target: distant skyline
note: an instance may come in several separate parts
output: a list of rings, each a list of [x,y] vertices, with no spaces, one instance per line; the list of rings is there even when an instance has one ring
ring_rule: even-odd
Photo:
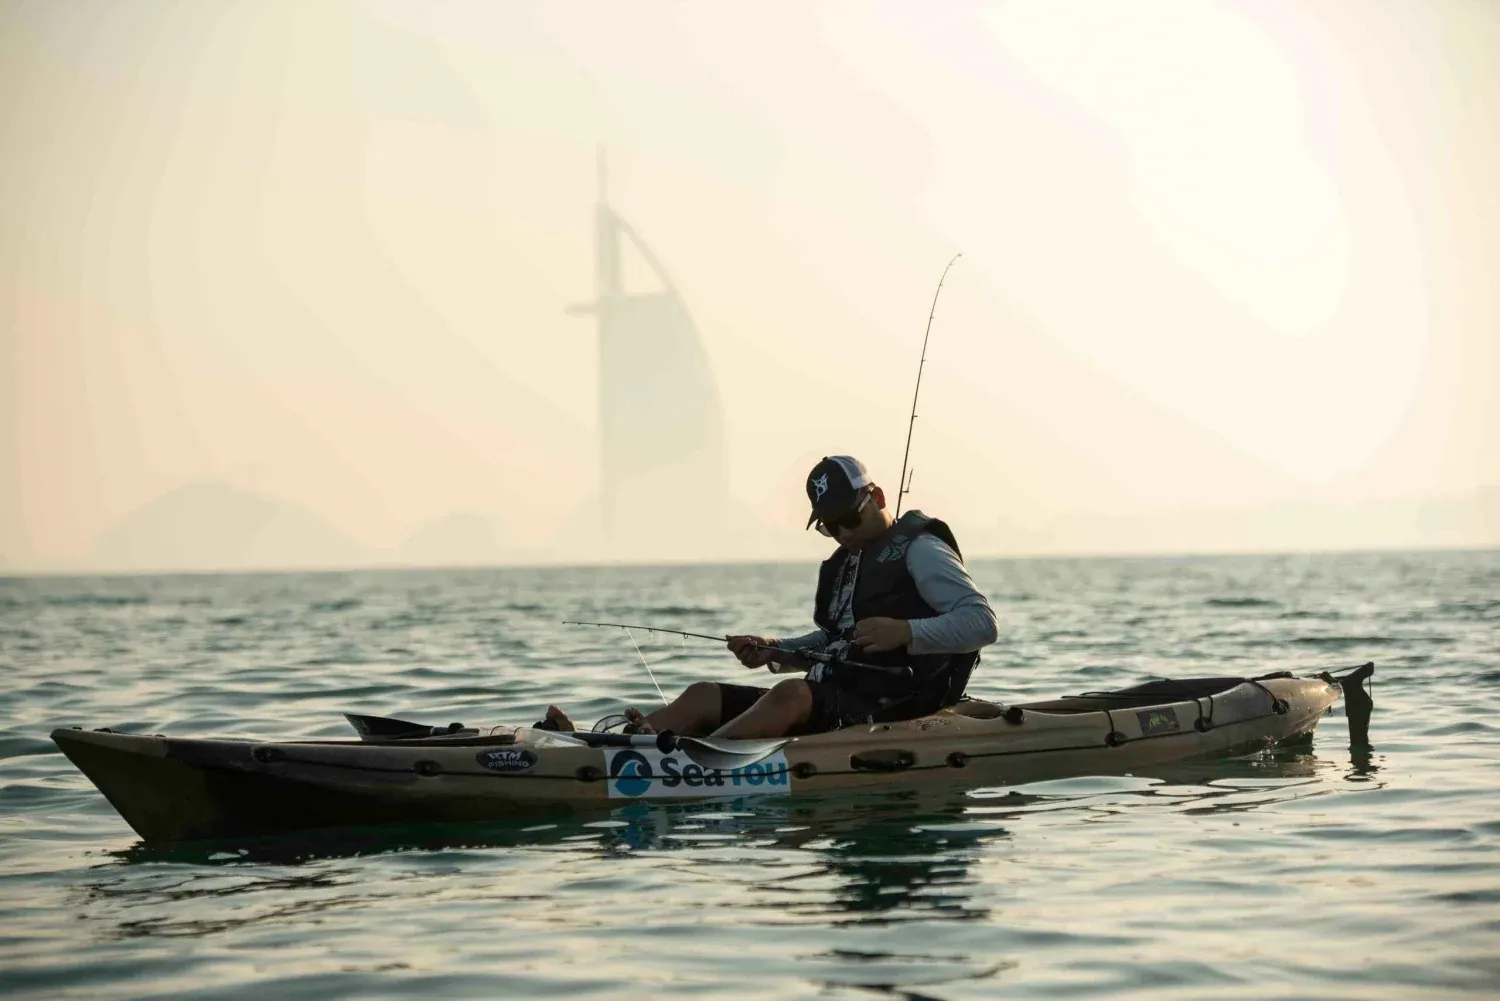
[[[1500,6],[1456,2],[1336,3],[860,3],[500,5],[474,2],[37,4],[0,0],[0,562],[9,571],[373,563],[820,558],[827,543],[804,529],[803,474],[824,453],[854,453],[894,487],[926,315],[942,264],[962,250],[938,304],[913,451],[912,505],[945,517],[971,555],[1284,551],[1500,546],[1500,59]],[[594,288],[596,154],[609,149],[612,206],[647,238],[691,314],[722,410],[723,525],[704,535],[673,530],[719,507],[677,487],[627,517],[638,529],[616,548],[579,528],[600,495],[597,339],[565,311]],[[619,261],[626,289],[653,285],[646,263],[629,251]]]
[[[458,511],[424,524],[395,547],[378,548],[361,545],[306,508],[214,481],[198,481],[166,493],[100,536],[81,565],[32,566],[32,572],[137,572],[348,569],[363,567],[445,567],[687,561],[682,551],[662,551],[646,559],[625,548],[568,549],[551,540],[514,544],[486,514]],[[1242,511],[1178,511],[1168,517],[1074,518],[1035,531],[1004,524],[975,526],[964,542],[970,557],[1108,557],[1473,548],[1473,535],[1494,535],[1496,506],[1459,503],[1387,504],[1371,517],[1385,529],[1382,546],[1364,546],[1359,530],[1350,531],[1345,510],[1316,508]],[[718,554],[719,561],[796,560],[801,554],[764,547],[766,532],[754,537],[763,547]],[[1290,525],[1315,543],[1298,547],[1281,546]],[[1215,544],[1232,527],[1237,545],[1225,549]]]

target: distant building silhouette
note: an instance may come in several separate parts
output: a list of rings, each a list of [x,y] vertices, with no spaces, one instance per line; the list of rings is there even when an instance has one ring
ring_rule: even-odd
[[[663,266],[635,230],[608,205],[606,167],[602,149],[599,155],[596,218],[596,300],[569,308],[570,314],[596,316],[599,354],[600,512],[605,542],[630,541],[635,549],[653,548],[650,540],[671,537],[679,543],[710,536],[722,529],[727,498],[722,410],[712,370],[689,311]],[[654,293],[629,293],[624,286],[622,256],[625,240],[634,247],[662,288]]]

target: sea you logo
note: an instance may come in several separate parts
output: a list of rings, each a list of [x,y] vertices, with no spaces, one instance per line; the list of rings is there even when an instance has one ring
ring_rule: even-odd
[[[608,758],[608,797],[625,799],[757,795],[786,795],[789,791],[789,766],[784,753],[779,752],[753,764],[729,770],[705,768],[674,753],[663,754],[652,749],[630,748],[610,752]]]

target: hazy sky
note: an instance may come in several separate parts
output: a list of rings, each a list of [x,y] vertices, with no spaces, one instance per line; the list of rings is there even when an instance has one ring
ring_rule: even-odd
[[[724,400],[730,488],[749,518],[769,524],[756,553],[813,557],[825,546],[803,531],[803,473],[823,453],[853,452],[894,485],[924,322],[942,265],[962,250],[938,304],[914,452],[914,504],[949,519],[975,552],[1227,550],[1500,542],[1500,5],[1485,2],[1279,3],[336,3],[0,2],[0,561],[13,567],[86,566],[101,535],[157,497],[188,484],[216,480],[305,509],[378,554],[454,511],[484,516],[521,558],[572,558],[566,524],[597,486],[595,328],[564,309],[592,295],[595,148],[609,150],[611,200],[661,258],[697,321]]]

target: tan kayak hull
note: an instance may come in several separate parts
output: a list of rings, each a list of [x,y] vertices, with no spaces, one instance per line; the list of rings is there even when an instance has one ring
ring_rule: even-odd
[[[563,811],[599,809],[638,799],[811,795],[854,789],[1011,785],[1070,776],[1126,773],[1171,762],[1246,754],[1308,734],[1339,696],[1340,688],[1317,679],[1284,678],[1244,684],[1217,695],[1154,706],[1091,710],[1088,699],[1025,706],[1022,722],[1009,722],[992,703],[969,702],[921,719],[889,724],[868,724],[792,740],[778,755],[729,773],[700,769],[676,754],[647,749],[592,748],[530,728],[496,728],[491,743],[429,741],[412,747],[345,742],[256,742],[188,739],[69,729],[54,730],[53,739],[147,842],[269,834],[316,828],[394,823],[500,820]]]

